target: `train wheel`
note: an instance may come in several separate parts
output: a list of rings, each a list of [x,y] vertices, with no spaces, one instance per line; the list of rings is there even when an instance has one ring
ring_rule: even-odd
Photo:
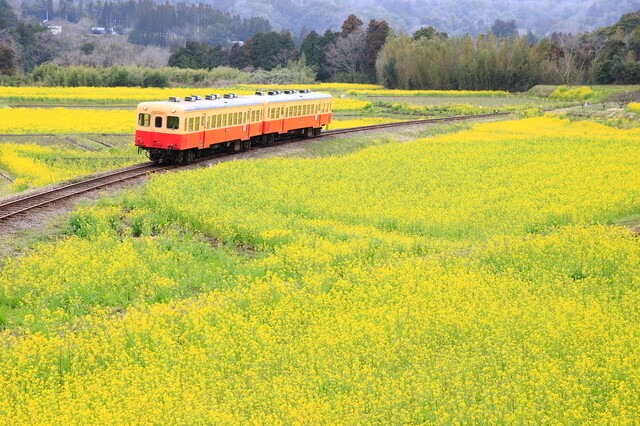
[[[147,152],[148,157],[152,162],[156,163],[160,163],[165,157],[165,154],[163,150],[156,149],[152,149],[148,151]]]
[[[191,149],[191,150],[186,151],[185,155],[185,159],[184,161],[185,163],[189,163],[195,160],[196,156],[196,151],[195,149]]]
[[[320,136],[322,128],[314,128],[313,131],[313,136],[315,137]]]
[[[313,133],[313,128],[309,127],[309,128],[302,129],[302,135],[305,139],[306,138],[312,137]]]
[[[185,152],[183,151],[174,151],[172,157],[173,162],[179,164],[184,164],[185,160]]]

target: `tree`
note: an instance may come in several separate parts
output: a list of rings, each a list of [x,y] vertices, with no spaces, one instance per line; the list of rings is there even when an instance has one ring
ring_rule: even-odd
[[[499,38],[510,38],[517,37],[518,33],[517,25],[515,20],[504,21],[497,19],[492,25],[490,30],[492,34]]]
[[[340,34],[341,37],[346,37],[360,29],[364,23],[363,21],[354,14],[350,14],[347,18],[343,23],[341,27],[342,31]]]
[[[428,27],[423,27],[413,33],[413,40],[417,40],[423,38],[429,40],[434,38],[438,38],[447,39],[449,35],[445,32],[438,32],[435,28],[431,26],[426,26]]]
[[[385,21],[377,21],[372,19],[367,28],[365,35],[365,43],[364,56],[363,71],[368,77],[371,82],[375,82],[376,76],[376,70],[375,66],[378,53],[382,48],[390,31],[389,24]]]
[[[37,66],[53,57],[55,53],[55,44],[53,39],[47,28],[40,25],[23,22],[19,22],[16,27],[12,30],[13,37],[19,46],[20,56],[20,61],[25,72],[29,72]]]
[[[247,52],[246,48],[238,43],[234,43],[231,47],[228,52],[228,57],[227,62],[229,66],[235,68],[240,69],[244,69],[250,65],[250,59]]]
[[[0,30],[10,28],[15,26],[17,22],[17,18],[7,0],[0,0]]]
[[[9,46],[4,45],[0,43],[0,75],[14,75],[16,72],[16,56],[14,50]]]
[[[269,71],[279,65],[286,67],[289,61],[296,58],[298,54],[291,34],[287,32],[280,33],[274,32],[258,33],[245,44],[251,64],[254,68],[260,68]]]
[[[221,65],[222,59],[222,50],[220,46],[214,47],[208,44],[194,41],[188,41],[184,48],[176,49],[169,58],[168,65],[173,67],[199,69],[211,69]]]
[[[609,96],[605,98],[605,102],[614,102],[618,104],[620,108],[625,107],[628,103],[632,102],[636,102],[640,101],[640,91],[630,90],[623,90],[625,91],[618,92]],[[604,101],[603,104],[604,107]]]
[[[327,63],[336,71],[344,73],[352,81],[359,81],[358,76],[362,71],[362,65],[364,57],[365,47],[365,33],[361,30],[357,30],[345,37],[339,37],[334,44],[330,46],[327,52]]]

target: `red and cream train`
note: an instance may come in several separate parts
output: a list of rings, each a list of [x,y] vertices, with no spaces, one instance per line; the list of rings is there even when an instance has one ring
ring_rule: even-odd
[[[139,104],[137,108],[137,123],[135,137],[135,145],[148,152],[149,158],[155,162],[189,162],[202,153],[223,150],[235,152],[248,148],[253,145],[265,145],[287,136],[311,137],[319,135],[322,128],[331,122],[331,95],[306,90],[288,90],[281,92],[277,91],[259,92],[250,96],[237,96],[233,94],[219,95],[208,95],[203,99],[197,96],[189,96],[182,100],[172,97],[167,101],[145,102]]]

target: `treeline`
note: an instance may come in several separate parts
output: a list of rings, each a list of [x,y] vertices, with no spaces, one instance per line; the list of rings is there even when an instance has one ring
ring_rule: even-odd
[[[175,49],[169,60],[169,65],[182,68],[203,68],[210,69],[220,66],[229,66],[241,69],[254,69],[271,70],[286,66],[293,61],[301,61],[301,64],[312,68],[320,81],[374,82],[376,78],[375,61],[390,32],[390,27],[386,21],[371,20],[365,28],[362,20],[352,14],[343,23],[339,32],[328,30],[322,35],[312,31],[303,40],[300,47],[296,47],[291,32],[275,32],[259,33],[242,43],[237,43],[228,48],[220,46],[212,46],[207,43],[191,41],[186,43],[185,47]]]
[[[132,66],[123,67],[119,66],[108,67],[68,66],[62,67],[51,63],[47,63],[36,67],[30,74],[14,75],[0,75],[0,86],[17,86],[28,85],[70,87],[170,87],[178,86],[193,87],[206,87],[225,86],[242,83],[249,84],[309,84],[315,82],[315,75],[310,68],[293,63],[287,68],[282,68],[270,71],[245,72],[234,68],[220,67],[212,70],[196,69],[184,69],[172,67],[152,68]]]
[[[432,31],[428,34],[415,33],[413,38],[404,35],[390,37],[377,58],[376,69],[378,82],[390,88],[417,89],[443,89],[447,90],[466,89],[497,89],[515,91],[523,91],[537,84],[563,84],[616,83],[625,84],[640,83],[640,11],[623,16],[617,24],[578,36],[564,33],[555,33],[549,38],[544,38],[536,42],[530,37],[483,35],[477,37],[449,38],[438,36]]]

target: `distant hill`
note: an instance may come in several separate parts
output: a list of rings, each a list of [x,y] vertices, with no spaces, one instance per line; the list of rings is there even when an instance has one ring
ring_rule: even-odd
[[[545,35],[554,31],[573,32],[584,32],[615,23],[623,14],[640,9],[640,0],[210,0],[216,8],[246,17],[257,16],[268,18],[276,28],[289,29],[297,35],[301,32],[314,30],[322,32],[328,28],[337,29],[349,14],[354,13],[366,22],[370,19],[386,19],[396,31],[412,32],[421,27],[429,25],[455,36],[471,34],[485,33],[495,20],[516,20],[520,30],[525,32],[529,30],[539,35]]]

